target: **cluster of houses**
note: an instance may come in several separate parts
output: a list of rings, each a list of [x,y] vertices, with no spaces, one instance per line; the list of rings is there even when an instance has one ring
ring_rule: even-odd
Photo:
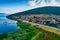
[[[27,16],[26,14],[25,16],[21,16],[15,17],[22,20],[26,20],[27,21],[36,23],[41,24],[45,24],[49,25],[50,24],[54,24],[59,26],[60,24],[60,18],[56,18],[52,16],[46,17],[44,16],[42,17],[38,15],[37,16],[35,15],[30,16],[32,15],[28,16],[30,15]]]

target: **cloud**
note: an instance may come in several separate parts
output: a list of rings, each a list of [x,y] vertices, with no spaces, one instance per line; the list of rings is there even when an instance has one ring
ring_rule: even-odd
[[[36,2],[32,0],[33,1],[29,1],[29,5],[32,6],[37,6],[35,5],[40,6],[60,6],[60,2],[55,0],[49,0],[51,1],[46,0],[42,0],[39,5],[38,3],[37,5],[37,2]],[[41,0],[39,0],[39,1],[40,1]]]
[[[60,3],[55,1],[56,0],[52,0],[51,3],[47,4],[46,2],[44,2],[45,1],[43,0],[43,2],[41,2],[39,5],[35,5],[34,3],[31,2],[29,2],[33,4],[30,5],[32,5],[34,6],[32,7],[28,5],[27,7],[27,5],[21,6],[17,5],[19,6],[9,7],[7,7],[3,6],[5,7],[0,7],[0,12],[4,13],[8,13],[12,14],[13,13],[25,11],[31,9],[39,7],[50,6],[60,6]]]
[[[0,7],[0,13],[6,13],[11,14],[24,11],[31,9],[31,8],[23,6],[24,7]]]

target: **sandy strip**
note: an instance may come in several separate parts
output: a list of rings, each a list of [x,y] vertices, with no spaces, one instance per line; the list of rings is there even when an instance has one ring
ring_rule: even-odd
[[[48,26],[44,25],[42,25],[35,23],[30,22],[26,21],[22,21],[30,24],[33,26],[38,25],[37,28],[39,28],[47,31],[52,32],[56,34],[60,35],[60,29],[53,27]]]

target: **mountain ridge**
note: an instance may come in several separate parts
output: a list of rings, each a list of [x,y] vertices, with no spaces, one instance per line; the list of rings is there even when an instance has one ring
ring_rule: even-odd
[[[54,6],[44,6],[46,7],[41,7],[29,10],[21,12],[16,13],[8,16],[7,17],[11,16],[15,16],[24,15],[35,14],[53,14],[60,15],[60,7]]]

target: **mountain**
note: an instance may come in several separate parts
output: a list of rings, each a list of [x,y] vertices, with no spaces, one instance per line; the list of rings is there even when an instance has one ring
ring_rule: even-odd
[[[7,17],[15,16],[24,15],[35,14],[53,14],[60,15],[60,7],[54,6],[48,6],[44,7],[41,7],[29,10],[23,12],[19,12],[8,16]]]

